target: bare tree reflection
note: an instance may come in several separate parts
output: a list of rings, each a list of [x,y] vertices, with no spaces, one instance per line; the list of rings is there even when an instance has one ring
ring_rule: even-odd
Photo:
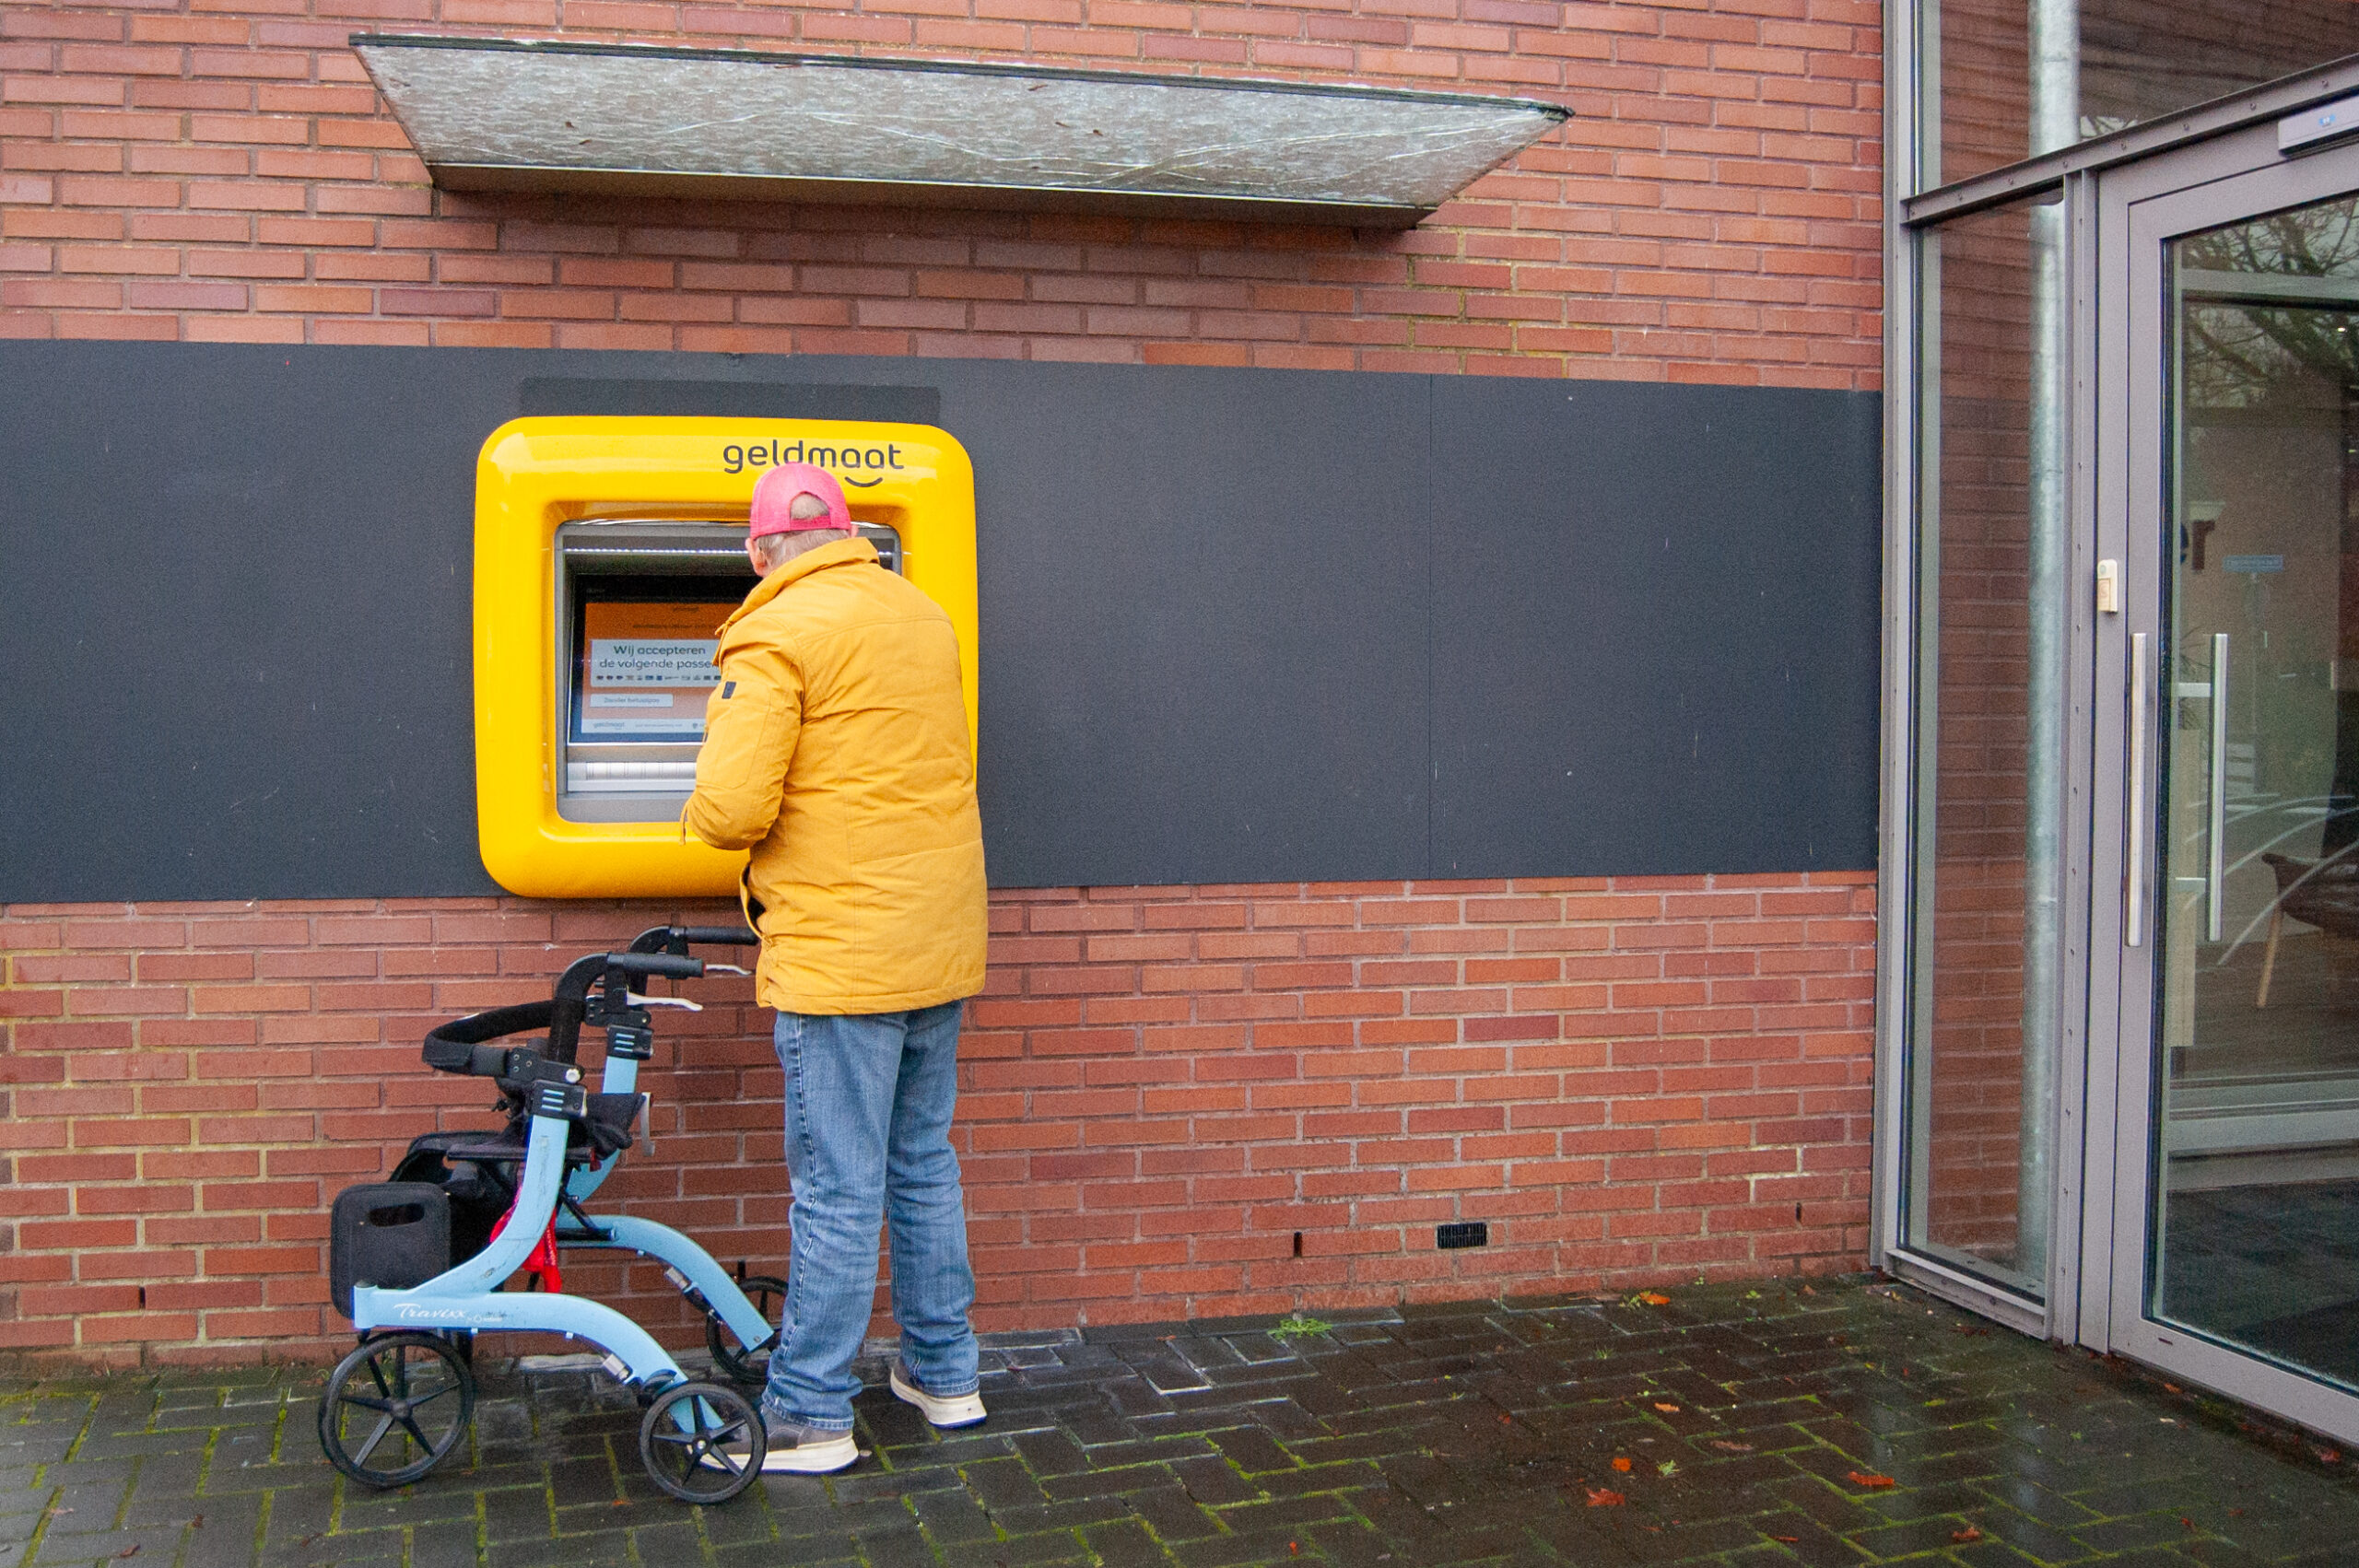
[[[2300,303],[2269,304],[2249,299],[2185,311],[2184,394],[2194,407],[2261,407],[2296,382],[2321,375],[2348,397],[2359,382],[2359,345],[2353,345],[2349,309]],[[2179,268],[2259,277],[2348,278],[2359,295],[2359,202],[2345,200],[2289,211],[2189,238],[2177,247]]]

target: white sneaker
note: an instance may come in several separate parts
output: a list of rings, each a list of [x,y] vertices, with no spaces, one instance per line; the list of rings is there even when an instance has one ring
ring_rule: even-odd
[[[766,1422],[766,1451],[761,1469],[765,1473],[826,1474],[847,1469],[856,1461],[860,1454],[851,1431],[833,1432],[785,1422]],[[745,1445],[725,1445],[723,1451],[741,1467],[750,1451]],[[709,1457],[702,1462],[710,1469],[726,1468]]]
[[[908,1378],[901,1364],[897,1360],[890,1373],[889,1385],[894,1396],[918,1408],[935,1428],[957,1428],[978,1423],[985,1421],[986,1411],[979,1392],[947,1396],[937,1396],[925,1392]]]

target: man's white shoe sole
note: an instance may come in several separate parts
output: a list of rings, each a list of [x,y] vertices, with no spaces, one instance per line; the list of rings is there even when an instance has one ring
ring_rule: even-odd
[[[979,1393],[945,1397],[933,1396],[906,1381],[897,1364],[889,1376],[889,1387],[896,1397],[920,1410],[931,1424],[938,1428],[957,1428],[979,1423],[985,1419],[986,1411]]]
[[[839,1440],[768,1450],[761,1469],[764,1474],[818,1474],[832,1473],[849,1467],[858,1460],[859,1453],[855,1438],[849,1431]],[[722,1469],[708,1457],[704,1462],[708,1469]]]

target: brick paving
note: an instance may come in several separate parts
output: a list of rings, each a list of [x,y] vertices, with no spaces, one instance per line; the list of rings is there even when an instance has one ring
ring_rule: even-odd
[[[987,1427],[943,1437],[874,1386],[859,1402],[863,1458],[835,1478],[769,1478],[730,1505],[697,1511],[662,1498],[639,1467],[635,1402],[589,1372],[523,1374],[487,1363],[473,1442],[432,1477],[393,1494],[345,1483],[319,1457],[312,1423],[319,1369],[59,1376],[0,1382],[0,1568],[137,1562],[187,1568],[306,1564],[782,1563],[872,1568],[1148,1568],[1304,1562],[1378,1566],[1863,1563],[2325,1565],[2359,1560],[2359,1485],[2341,1455],[2127,1369],[2022,1339],[1895,1285],[1859,1279],[1700,1287],[1649,1300],[1485,1303],[1331,1314],[1327,1331],[1276,1337],[1270,1318],[994,1338],[986,1363]]]

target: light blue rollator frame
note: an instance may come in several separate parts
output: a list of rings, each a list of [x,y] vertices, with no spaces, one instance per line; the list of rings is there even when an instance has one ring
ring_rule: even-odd
[[[594,1343],[620,1363],[608,1369],[633,1387],[655,1393],[687,1377],[674,1357],[628,1317],[602,1304],[565,1293],[502,1292],[498,1287],[522,1267],[557,1211],[560,1187],[576,1206],[595,1192],[620,1156],[564,1175],[569,1120],[562,1115],[534,1115],[511,1221],[482,1252],[417,1286],[399,1291],[358,1284],[353,1291],[353,1321],[358,1329],[416,1329],[432,1332],[500,1330],[553,1332]],[[745,1347],[759,1347],[776,1331],[732,1277],[702,1246],[682,1233],[652,1221],[625,1216],[594,1220],[595,1230],[558,1223],[555,1233],[560,1246],[616,1248],[639,1253],[672,1270]],[[638,1061],[609,1058],[600,1092],[616,1094],[635,1093]]]
[[[690,1503],[715,1503],[735,1495],[758,1473],[765,1446],[759,1418],[746,1396],[722,1383],[698,1381],[646,1330],[616,1309],[574,1294],[500,1289],[531,1258],[546,1234],[564,1246],[627,1250],[658,1262],[685,1296],[755,1357],[773,1340],[775,1325],[704,1247],[674,1228],[633,1216],[593,1218],[581,1208],[613,1171],[646,1100],[636,1089],[640,1062],[650,1055],[650,1009],[695,1004],[634,994],[629,983],[653,975],[694,978],[709,967],[687,953],[690,942],[746,945],[759,941],[747,930],[663,927],[644,933],[627,954],[591,954],[568,967],[550,1002],[493,1011],[442,1025],[428,1036],[426,1061],[438,1069],[496,1078],[522,1120],[522,1166],[499,1232],[476,1253],[411,1286],[350,1282],[350,1316],[363,1340],[334,1374],[320,1411],[323,1446],[343,1472],[373,1485],[401,1485],[422,1475],[452,1450],[473,1400],[472,1375],[461,1352],[477,1331],[547,1332],[587,1342],[604,1352],[604,1367],[649,1406],[641,1432],[641,1452],[660,1486]],[[605,1028],[609,1044],[596,1103],[583,1091],[575,1057],[582,1025]],[[449,1163],[513,1167],[518,1151],[513,1141],[438,1147]],[[371,1466],[371,1454],[398,1422],[428,1456],[402,1467]],[[417,1412],[451,1391],[459,1394],[457,1424],[439,1437],[423,1431]],[[358,1406],[378,1420],[357,1455],[344,1437],[345,1411]],[[504,1047],[491,1042],[546,1024],[547,1041]],[[577,1125],[603,1157],[584,1164],[578,1152]],[[368,1194],[420,1191],[396,1184]],[[442,1204],[441,1189],[428,1186],[422,1195]]]

